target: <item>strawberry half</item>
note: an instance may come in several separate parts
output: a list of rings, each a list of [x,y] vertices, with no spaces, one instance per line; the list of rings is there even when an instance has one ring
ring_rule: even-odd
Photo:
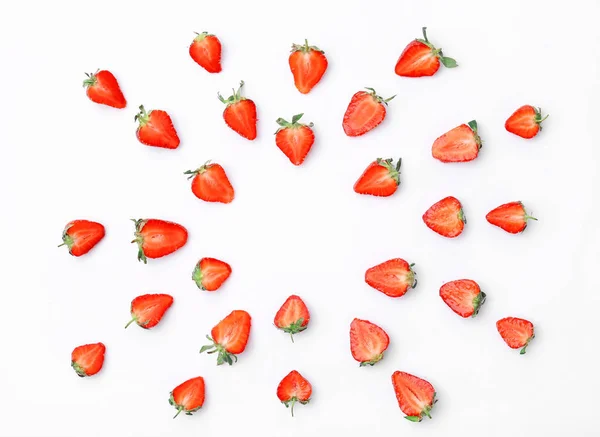
[[[440,289],[440,297],[455,313],[464,318],[475,317],[478,313],[486,298],[486,294],[480,290],[479,286],[475,281],[468,279],[461,279],[445,283]]]
[[[482,146],[482,141],[477,132],[477,122],[474,119],[467,124],[463,124],[453,129],[436,139],[432,146],[432,156],[444,163],[455,162],[465,162],[474,160],[478,156],[479,150]]]
[[[167,294],[146,294],[135,298],[131,303],[131,308],[130,310],[132,318],[125,327],[126,328],[132,323],[134,322],[139,326],[145,329],[151,329],[159,323],[165,313],[171,306],[173,302],[173,297]]]
[[[505,129],[510,132],[523,138],[528,139],[535,137],[542,128],[541,123],[548,118],[549,114],[542,118],[541,108],[536,108],[530,105],[524,105],[515,111],[505,122]]]
[[[400,76],[407,77],[415,77],[432,76],[437,72],[440,66],[440,61],[446,68],[454,68],[458,66],[454,59],[444,56],[441,49],[437,49],[429,42],[426,32],[426,27],[422,27],[423,39],[416,39],[408,44],[400,56],[395,67],[395,73]]]
[[[533,324],[530,321],[523,319],[511,317],[507,317],[497,321],[496,325],[499,333],[508,346],[513,349],[522,348],[520,352],[521,355],[526,353],[526,349],[530,341],[535,337]]]
[[[131,243],[137,243],[138,247],[138,261],[143,261],[145,265],[148,258],[159,258],[171,254],[186,244],[188,236],[187,229],[177,223],[156,219],[131,219],[135,224],[135,238]]]
[[[537,218],[528,215],[522,202],[518,201],[501,205],[489,212],[486,216],[487,221],[491,224],[499,227],[507,232],[514,234],[522,232],[527,226],[527,222],[529,219],[537,221]]]
[[[139,108],[140,112],[133,119],[138,122],[138,127],[136,133],[138,140],[143,144],[156,147],[171,149],[175,149],[180,145],[180,140],[168,113],[161,110],[153,110],[146,112],[145,107],[141,104]]]
[[[63,230],[62,238],[63,242],[59,247],[66,245],[68,248],[71,255],[78,257],[87,253],[105,236],[105,229],[103,225],[96,222],[85,220],[75,220],[68,223]]]
[[[410,288],[415,288],[417,284],[416,273],[412,270],[413,264],[408,264],[404,259],[396,258],[384,262],[368,269],[365,274],[365,282],[372,287],[390,297],[402,297]]]
[[[277,395],[279,399],[287,408],[291,406],[291,413],[293,418],[294,413],[293,411],[295,403],[298,402],[304,405],[310,401],[310,397],[312,393],[312,387],[308,380],[305,379],[300,373],[293,369],[287,376],[285,376],[279,384],[277,390]]]
[[[293,165],[301,165],[314,144],[315,138],[312,128],[313,124],[312,122],[307,125],[298,122],[304,114],[293,115],[291,123],[279,117],[276,121],[281,127],[276,131],[276,145],[288,158]]]
[[[86,93],[89,99],[96,103],[107,105],[118,109],[122,109],[126,107],[127,103],[125,98],[114,75],[110,71],[104,70],[100,70],[90,74],[86,73],[87,79],[83,81],[83,86],[87,88]]]
[[[71,365],[79,377],[84,377],[91,376],[97,374],[103,366],[106,349],[104,343],[97,343],[93,344],[89,344],[76,347],[72,352],[71,359]]]
[[[238,91],[233,90],[233,95],[226,100],[218,93],[219,100],[227,106],[223,113],[223,117],[227,125],[233,130],[246,139],[253,140],[257,138],[257,113],[255,103],[251,100],[241,96],[241,91],[245,82],[241,81]]]
[[[200,350],[200,354],[206,351],[209,355],[218,351],[217,361],[217,365],[221,365],[225,362],[232,366],[234,359],[237,363],[237,358],[236,354],[240,354],[245,350],[249,337],[251,326],[251,317],[246,311],[240,310],[234,310],[211,330],[211,336],[206,336],[212,344],[203,346]]]
[[[197,377],[188,380],[179,385],[170,393],[169,404],[177,409],[177,414],[172,418],[176,418],[182,411],[187,415],[191,415],[203,406],[205,399],[205,383],[203,377]]]
[[[356,361],[360,362],[360,366],[373,365],[380,361],[383,357],[384,351],[389,347],[389,336],[382,328],[366,320],[355,318],[350,325],[350,343],[352,356]]]
[[[365,88],[371,92],[360,91],[354,94],[345,113],[342,125],[347,136],[355,137],[360,136],[370,131],[382,123],[386,115],[386,106],[395,96],[385,99],[377,95],[373,88]]]
[[[371,163],[366,169],[354,185],[354,191],[359,194],[372,195],[382,197],[388,197],[395,193],[400,182],[400,176],[401,158],[399,158],[395,167],[392,158],[386,159],[377,158],[377,160]]]
[[[434,404],[437,400],[435,398],[436,394],[432,385],[427,381],[410,374],[399,371],[395,371],[392,376],[392,381],[399,406],[403,413],[406,414],[405,418],[410,421],[415,422],[420,422],[424,416],[431,418],[430,412]]]
[[[428,209],[422,217],[425,224],[433,231],[447,238],[454,238],[462,233],[466,222],[466,218],[463,212],[461,203],[456,198],[449,196],[437,202]]]
[[[309,93],[314,86],[319,82],[327,69],[328,63],[323,51],[315,46],[309,46],[305,38],[305,44],[301,45],[293,44],[291,53],[289,57],[289,66],[294,78],[295,85],[299,92],[305,94]]]
[[[200,289],[207,291],[214,291],[220,288],[223,283],[228,279],[232,271],[231,266],[226,262],[213,258],[202,258],[196,265],[192,274],[192,278]]]
[[[211,164],[208,160],[204,165],[195,170],[189,170],[183,173],[191,176],[187,179],[193,178],[191,188],[195,196],[204,201],[211,202],[230,203],[234,198],[234,190],[222,166],[218,164]]]
[[[222,71],[221,62],[221,52],[222,50],[221,43],[217,37],[207,32],[203,32],[201,33],[196,33],[196,36],[189,48],[189,53],[192,59],[209,73],[218,73]]]
[[[293,335],[305,330],[310,320],[310,313],[304,301],[298,295],[290,295],[275,315],[274,322],[275,326],[289,334],[293,343],[294,341]]]

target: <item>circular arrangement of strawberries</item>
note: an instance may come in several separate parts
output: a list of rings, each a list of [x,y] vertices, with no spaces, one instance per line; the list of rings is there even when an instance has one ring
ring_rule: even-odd
[[[210,343],[200,348],[199,353],[216,354],[216,365],[234,364],[245,350],[251,332],[252,318],[245,310],[234,310],[213,327],[207,338]],[[138,245],[138,260],[144,262],[171,254],[187,244],[188,232],[182,225],[158,219],[133,219],[135,226],[133,242]],[[417,422],[429,416],[437,399],[434,387],[425,379],[403,371],[397,371],[390,377],[400,408],[408,421]],[[342,120],[342,128],[347,136],[361,136],[378,127],[385,120],[388,103],[396,96],[383,99],[372,87],[353,95]],[[408,44],[394,66],[397,76],[414,78],[435,75],[441,64],[450,69],[458,66],[455,60],[446,56],[430,42],[423,27],[423,39],[416,39]],[[444,163],[457,163],[476,160],[482,146],[476,121],[472,120],[448,131],[435,140],[431,148],[432,157]],[[418,285],[415,265],[396,257],[369,268],[365,273],[366,284],[392,298],[399,298]],[[371,321],[354,318],[349,327],[350,354],[362,366],[373,366],[383,358],[391,340],[385,330]],[[292,46],[289,63],[295,86],[300,93],[307,94],[317,85],[327,70],[328,62],[324,52],[306,41]],[[279,117],[274,143],[295,166],[302,165],[316,139],[311,124],[300,123],[303,114],[296,114],[288,121]],[[393,196],[400,183],[401,158],[378,158],[369,164],[354,186],[355,193],[382,197]],[[210,161],[194,170],[184,171],[192,179],[191,190],[197,198],[207,202],[231,203],[235,197],[234,189],[221,165]],[[180,141],[169,114],[159,109],[146,110],[142,104],[134,118],[138,125],[136,136],[143,145],[172,149],[178,148]],[[476,317],[487,297],[473,279],[457,279],[441,285],[439,297],[454,313],[463,318]],[[242,95],[243,80],[227,99],[218,94],[219,100],[225,104],[223,118],[227,126],[249,141],[257,138],[257,104]],[[422,216],[424,225],[445,238],[459,237],[468,221],[459,199],[449,196],[432,205]],[[106,235],[103,224],[86,220],[73,220],[65,226],[62,238],[71,255],[78,257],[86,254]],[[173,297],[166,294],[147,294],[134,298],[130,305],[131,319],[125,328],[134,323],[145,330],[155,327],[173,303]],[[90,101],[120,109],[128,104],[115,77],[110,71],[102,70],[88,75],[83,84]],[[291,339],[309,327],[310,311],[300,296],[290,295],[274,316],[275,327],[290,335]],[[167,400],[177,410],[175,418],[182,412],[190,416],[203,406],[206,393],[204,377],[195,376],[175,387]],[[512,234],[524,232],[529,220],[538,220],[528,214],[522,202],[513,200],[494,209],[486,215],[487,222]],[[192,279],[200,289],[215,293],[230,276],[232,268],[227,262],[212,258],[201,258],[192,270]],[[221,43],[216,36],[203,31],[193,40],[189,48],[190,57],[209,73],[221,73]],[[71,355],[71,364],[78,377],[94,376],[102,369],[106,348],[103,342],[76,346]],[[506,345],[523,353],[534,336],[534,326],[530,321],[515,317],[504,317],[495,324]],[[293,412],[295,403],[306,404],[311,400],[312,386],[298,371],[292,370],[276,388],[277,398]],[[529,140],[538,134],[545,119],[539,108],[525,105],[516,110],[505,122],[505,130]]]

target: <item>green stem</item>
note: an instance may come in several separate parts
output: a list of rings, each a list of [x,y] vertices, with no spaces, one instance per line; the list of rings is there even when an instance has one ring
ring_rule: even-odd
[[[296,400],[295,396],[293,399],[292,397],[291,412],[292,417],[294,417],[294,405],[296,401]]]
[[[537,122],[539,124],[541,123],[548,118],[550,114],[547,114],[544,118]]]
[[[527,215],[525,215],[525,220],[531,219],[537,221],[538,221],[538,219],[534,217]]]
[[[175,419],[181,412],[181,410],[182,412],[184,408],[183,406],[179,406],[178,409],[177,414],[172,418]]]
[[[293,334],[294,333],[290,332],[290,335],[292,343],[294,343],[294,339]]]
[[[137,317],[133,317],[125,326],[125,329],[127,329],[131,323],[135,322],[136,320],[137,322]]]
[[[305,47],[307,53],[309,51],[309,47],[307,39],[305,39]]]

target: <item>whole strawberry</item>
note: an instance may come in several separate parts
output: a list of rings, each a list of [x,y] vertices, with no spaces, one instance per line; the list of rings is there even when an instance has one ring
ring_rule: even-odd
[[[453,129],[436,139],[432,146],[432,156],[440,161],[445,163],[456,162],[466,162],[474,160],[478,156],[479,150],[482,146],[482,141],[478,134],[477,122],[473,120],[467,124],[463,124]]]
[[[125,108],[127,103],[125,98],[114,75],[110,71],[104,70],[100,70],[95,73],[90,74],[86,73],[87,79],[83,81],[83,86],[87,88],[86,93],[89,99],[96,103],[102,104],[119,109]]]
[[[398,298],[404,295],[410,289],[416,287],[417,283],[416,274],[412,268],[415,264],[410,264],[401,258],[396,258],[384,262],[368,269],[365,274],[365,282],[372,287],[390,297]]]
[[[173,297],[167,294],[146,294],[135,298],[131,303],[130,311],[132,318],[125,327],[126,328],[132,323],[134,322],[139,326],[145,329],[150,329],[158,324],[166,312],[171,306],[173,302]]]
[[[373,88],[365,88],[371,92],[360,91],[354,94],[345,113],[342,125],[347,136],[355,137],[363,135],[376,127],[383,122],[386,116],[386,106],[395,96],[385,99],[377,95]]]
[[[203,32],[201,33],[196,33],[196,36],[189,48],[189,53],[192,59],[209,73],[218,73],[222,71],[221,62],[221,43],[217,37],[207,32]]]
[[[445,283],[440,289],[440,297],[455,313],[464,318],[471,317],[475,317],[478,313],[486,298],[486,294],[480,290],[479,286],[475,281],[468,279],[461,279]]]
[[[505,122],[505,128],[507,131],[526,139],[530,139],[536,136],[542,128],[541,123],[548,118],[549,114],[542,118],[541,108],[536,108],[530,105],[524,105],[515,111]]]
[[[237,362],[237,354],[244,352],[248,341],[251,327],[251,317],[246,311],[240,310],[235,310],[213,327],[211,331],[211,336],[206,336],[212,344],[203,346],[200,350],[200,353],[207,352],[208,354],[217,353],[217,365],[221,365],[225,363],[232,365],[234,361]]]
[[[189,170],[183,173],[193,178],[191,188],[195,196],[204,201],[211,202],[230,203],[234,198],[234,190],[222,166],[218,164],[211,164],[209,160],[202,166],[195,170]]]
[[[294,415],[294,406],[296,402],[305,405],[310,401],[310,397],[312,393],[312,386],[300,373],[293,369],[286,377],[285,376],[279,384],[277,390],[277,395],[279,399],[287,408],[291,406],[291,410],[292,418]]]
[[[169,402],[177,411],[176,415],[172,418],[176,418],[182,411],[187,415],[191,415],[203,406],[205,399],[205,382],[202,376],[190,379],[177,386],[170,394]]]
[[[96,374],[101,370],[103,366],[106,348],[103,343],[97,343],[93,344],[88,344],[76,347],[72,352],[71,357],[71,365],[78,376],[83,377],[91,376]]]
[[[327,69],[328,63],[323,51],[315,46],[309,46],[306,39],[305,44],[301,45],[293,44],[291,53],[289,57],[289,66],[294,78],[295,85],[299,92],[305,94],[309,93],[314,86],[319,82]]]
[[[526,353],[526,349],[531,340],[535,337],[533,324],[529,321],[524,319],[512,317],[508,317],[497,321],[496,325],[499,333],[508,346],[513,349],[521,348],[520,353],[522,355]]]
[[[407,415],[404,417],[411,422],[420,422],[424,416],[431,418],[430,412],[436,402],[436,394],[432,385],[427,381],[416,376],[400,371],[396,371],[392,376],[392,381],[399,406],[402,412]]]
[[[307,125],[298,122],[304,114],[293,115],[291,123],[279,117],[276,121],[281,127],[276,131],[276,145],[288,158],[293,165],[301,165],[314,144],[315,138],[312,128],[313,124],[312,122]]]
[[[233,90],[233,95],[226,100],[218,93],[218,97],[221,102],[227,105],[223,113],[223,117],[227,125],[233,130],[246,139],[253,140],[257,138],[257,113],[255,103],[251,100],[241,96],[241,90],[245,82],[241,81],[238,91]]]
[[[138,140],[145,145],[170,149],[175,149],[180,145],[180,140],[172,122],[171,118],[167,112],[160,110],[152,110],[147,112],[142,104],[139,108],[140,112],[134,118],[138,123],[138,127],[136,133]]]
[[[486,216],[487,221],[491,224],[500,228],[512,234],[515,234],[523,232],[527,226],[528,220],[537,220],[537,218],[530,216],[526,211],[524,206],[521,201],[516,201],[501,205],[489,212]]]
[[[387,349],[389,345],[389,336],[381,327],[369,321],[355,318],[350,325],[350,340],[351,352],[354,359],[359,362],[361,367],[369,365],[372,366],[383,359],[384,353]]]
[[[187,230],[182,226],[176,223],[157,219],[131,219],[135,224],[135,238],[131,243],[137,243],[138,247],[138,261],[143,261],[145,265],[148,258],[159,258],[171,254],[186,244],[188,236]]]
[[[461,234],[463,231],[466,220],[460,201],[452,196],[448,196],[431,206],[424,214],[422,218],[425,224],[433,231],[447,238],[454,238]]]
[[[274,322],[275,326],[284,332],[289,333],[292,341],[294,341],[294,335],[305,330],[310,320],[310,313],[304,301],[298,295],[290,295],[275,315]]]
[[[78,257],[87,253],[100,241],[105,237],[105,229],[103,225],[96,222],[85,220],[75,220],[68,223],[64,228],[62,237],[63,243],[59,247],[66,245],[68,248],[71,255]]]
[[[444,56],[441,49],[437,49],[429,42],[426,32],[426,27],[422,27],[423,39],[416,39],[408,44],[400,56],[395,67],[395,73],[400,76],[409,77],[415,77],[432,76],[437,72],[441,64],[448,68],[454,68],[458,66],[454,59]]]
[[[357,181],[354,186],[354,191],[359,194],[387,197],[395,193],[400,182],[400,176],[401,158],[399,158],[395,167],[392,158],[384,159],[379,158],[370,164]]]

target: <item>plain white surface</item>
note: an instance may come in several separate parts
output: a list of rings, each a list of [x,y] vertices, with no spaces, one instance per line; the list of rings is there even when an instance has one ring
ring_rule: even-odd
[[[348,1],[338,5],[333,2],[112,2],[83,5],[65,2],[10,2],[0,14],[1,169],[3,238],[1,287],[0,436],[215,436],[220,434],[258,436],[383,435],[598,436],[594,418],[600,382],[598,375],[598,169],[599,7],[595,0],[564,3],[452,1]],[[144,265],[137,262],[130,217],[171,219],[189,228],[189,243],[176,254]],[[247,309],[254,319],[249,346],[236,365],[216,367],[214,358],[197,353],[211,327],[233,309]],[[428,25],[430,40],[459,62],[459,69],[442,69],[434,78],[404,79],[393,74],[398,55]],[[439,393],[432,419],[415,424],[402,419],[389,378],[395,369],[426,377]],[[340,124],[351,95],[367,85],[386,97],[397,93],[380,128],[360,138],[346,138]],[[478,121],[484,146],[477,161],[461,165],[443,165],[430,157],[430,146],[437,136],[472,118]],[[301,112],[315,124],[316,143],[303,167],[294,168],[274,145],[275,120]],[[419,286],[395,301],[363,284],[365,269],[394,256],[416,263]],[[321,83],[306,97],[295,90],[287,62],[290,45],[305,38],[325,51],[330,66]],[[210,159],[223,164],[237,192],[231,205],[212,205],[196,200],[183,173]],[[349,352],[348,329],[353,317],[369,319],[388,331],[392,343],[383,361],[372,368],[359,368]],[[148,148],[136,142],[134,117],[138,104],[169,111],[183,143],[176,151]],[[355,180],[375,157],[403,157],[402,183],[396,195],[386,199],[360,197],[351,190]],[[217,91],[225,94],[245,79],[244,95],[257,102],[259,119],[259,138],[251,143],[225,127]],[[461,320],[441,302],[437,291],[444,282],[464,277],[477,280],[489,297],[477,319]],[[469,224],[456,240],[446,240],[425,227],[420,216],[430,205],[448,194],[461,199]],[[123,329],[132,297],[149,292],[166,292],[176,297],[174,305],[156,330]],[[57,248],[64,224],[76,217],[98,220],[107,227],[106,239],[80,260]],[[107,68],[115,74],[129,103],[124,111],[90,103],[81,86],[84,73]],[[273,316],[287,295],[301,294],[311,310],[311,327],[293,343],[272,325]],[[173,420],[168,393],[185,378],[205,376],[208,397],[201,412]],[[521,199],[539,220],[516,237],[486,223],[485,214],[498,204]],[[222,74],[208,75],[186,53],[194,34],[205,29],[218,35],[224,47]],[[204,256],[223,258],[233,266],[233,276],[218,293],[200,292],[190,278],[195,261]],[[315,387],[311,404],[297,407],[294,420],[275,396],[276,385],[291,369],[298,369]],[[510,315],[528,318],[535,324],[537,334],[524,357],[506,347],[495,330],[495,320]],[[507,133],[502,125],[515,108],[530,103],[550,114],[542,133],[530,142]],[[79,379],[69,366],[72,347],[99,340],[108,346],[104,369],[94,378]]]

